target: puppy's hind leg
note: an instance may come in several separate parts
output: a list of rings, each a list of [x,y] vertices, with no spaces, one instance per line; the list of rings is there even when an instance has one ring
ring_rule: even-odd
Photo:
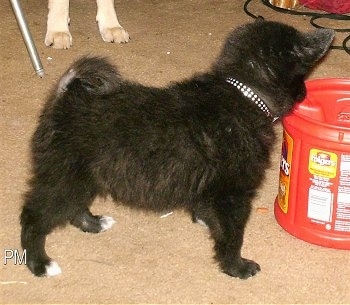
[[[73,219],[83,207],[85,208],[90,205],[97,194],[97,191],[89,185],[81,186],[81,181],[73,179],[68,182],[61,184],[58,182],[51,184],[44,181],[39,181],[32,182],[32,189],[26,194],[25,203],[21,215],[21,224],[22,228],[21,235],[21,241],[22,247],[26,252],[27,266],[35,276],[53,276],[62,272],[57,263],[46,254],[45,247],[46,236],[58,226],[63,226]]]
[[[53,226],[43,220],[42,214],[25,206],[22,211],[21,218],[22,231],[21,234],[21,243],[26,255],[26,265],[35,276],[52,276],[60,274],[61,270],[57,263],[49,258],[45,250],[45,243],[47,234],[49,234]]]

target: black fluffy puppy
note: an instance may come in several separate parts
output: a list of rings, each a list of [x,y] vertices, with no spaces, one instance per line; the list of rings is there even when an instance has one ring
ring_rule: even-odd
[[[123,79],[112,65],[102,58],[83,58],[74,63],[63,76],[45,106],[32,141],[33,174],[21,216],[22,234],[22,247],[27,250],[27,266],[37,276],[60,274],[60,267],[45,253],[45,238],[55,228],[69,222],[84,231],[96,233],[108,229],[114,222],[111,217],[91,215],[89,208],[96,196],[111,195],[115,201],[132,207],[159,212],[179,208],[187,210],[194,219],[206,222],[214,242],[215,257],[223,271],[232,276],[244,279],[254,275],[261,269],[257,263],[241,257],[244,229],[250,213],[252,201],[264,177],[275,137],[273,121],[289,112],[295,103],[305,97],[304,78],[313,66],[327,51],[335,34],[330,30],[317,30],[306,35],[282,23],[259,21],[239,27],[230,34],[219,57],[210,71],[164,88],[146,87]]]

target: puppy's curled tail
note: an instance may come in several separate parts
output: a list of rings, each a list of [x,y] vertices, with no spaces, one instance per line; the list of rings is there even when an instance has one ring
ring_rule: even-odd
[[[91,94],[107,94],[119,87],[120,75],[114,66],[109,63],[107,59],[100,57],[82,57],[71,65],[61,78],[58,84],[57,95],[60,96],[64,94],[74,88],[78,90],[85,90]]]

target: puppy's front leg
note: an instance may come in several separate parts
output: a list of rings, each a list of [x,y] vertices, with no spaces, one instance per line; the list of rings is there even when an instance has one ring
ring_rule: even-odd
[[[68,49],[72,44],[72,37],[69,31],[69,0],[49,0],[48,7],[49,11],[47,21],[47,30],[45,38],[45,42],[46,46],[50,46],[57,49]]]
[[[124,43],[128,42],[130,38],[128,33],[120,24],[117,17],[114,6],[114,0],[97,0],[97,13],[96,20],[98,23],[99,30],[103,40],[107,42],[111,42]]]
[[[231,276],[246,279],[253,276],[260,271],[260,266],[253,261],[241,257],[241,249],[243,242],[244,231],[251,209],[251,197],[250,193],[246,196],[239,194],[236,196],[229,196],[215,201],[207,207],[202,207],[195,212],[194,217],[198,220],[203,221],[209,228],[215,243],[214,249],[215,251],[215,257],[219,264],[223,272]]]

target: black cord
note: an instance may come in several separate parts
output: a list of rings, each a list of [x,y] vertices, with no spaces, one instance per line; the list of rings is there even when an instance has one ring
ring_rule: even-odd
[[[319,28],[326,28],[317,24],[315,21],[322,18],[325,19],[339,20],[341,21],[350,20],[350,16],[346,15],[338,14],[323,13],[309,12],[304,12],[293,10],[286,9],[274,6],[267,0],[260,0],[264,5],[278,12],[294,15],[303,16],[310,16],[310,22],[314,27]],[[343,50],[350,55],[350,46],[347,45],[350,39],[350,35],[344,39],[342,46],[336,46],[332,45],[330,49]],[[257,16],[252,13],[248,10],[248,5],[254,0],[247,0],[244,5],[243,9],[246,14],[255,19],[262,16]],[[339,29],[333,29],[337,32],[350,32],[350,28],[341,28]]]

